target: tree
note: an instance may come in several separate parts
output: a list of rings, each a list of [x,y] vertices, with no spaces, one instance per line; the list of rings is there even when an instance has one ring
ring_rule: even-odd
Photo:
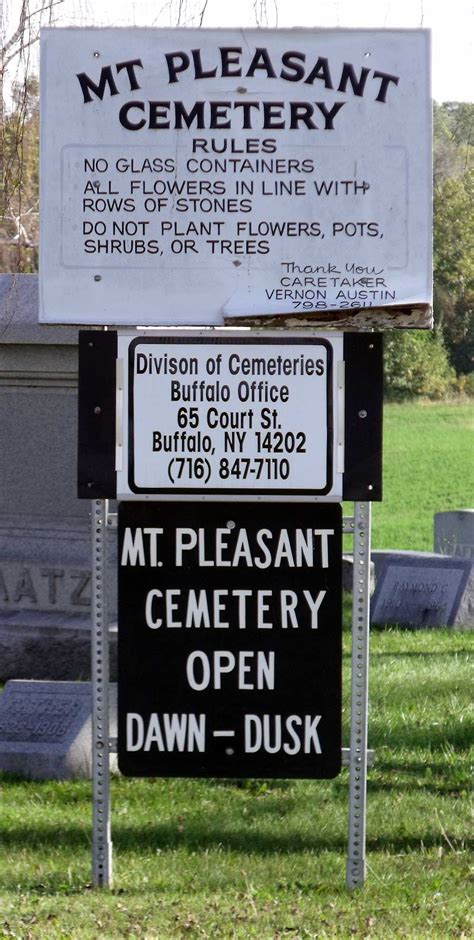
[[[474,174],[471,170],[458,179],[447,178],[436,190],[434,206],[433,259],[437,280],[440,287],[453,293],[458,294],[474,286],[474,217],[473,212]]]
[[[433,110],[433,181],[435,189],[446,179],[461,175],[464,168],[464,160],[452,132],[450,116],[444,105],[439,105],[434,101]]]
[[[433,235],[434,299],[435,328],[438,339],[445,345],[451,363],[459,374],[471,372],[474,367],[474,179],[473,163],[474,143],[474,105],[469,103],[449,102],[434,108],[434,212]]]
[[[51,21],[53,10],[63,0],[46,0],[42,5],[34,6],[27,0],[21,0],[16,22],[3,15],[0,36],[0,169],[1,173],[0,220],[0,270],[22,272],[36,270],[38,238],[38,82],[31,74],[31,57],[33,48],[38,41],[40,27]]]
[[[451,133],[456,143],[460,145],[474,146],[474,107],[472,103],[466,102],[445,102],[442,107],[448,116]]]
[[[461,178],[444,180],[435,193],[434,212],[434,262],[435,284],[434,304],[436,329],[445,344],[451,362],[458,373],[471,372],[474,366],[474,172],[468,170]]]
[[[442,342],[432,333],[425,331],[406,330],[402,331],[393,331],[384,337],[384,383],[385,397],[389,400],[399,401],[421,396],[433,399],[441,399],[454,388],[456,376],[448,361]]]
[[[0,159],[2,182],[1,204],[2,216],[0,239],[0,264],[3,271],[29,272],[37,270],[38,226],[38,168],[39,102],[38,81],[30,77],[25,83],[15,85],[12,90],[12,108],[4,118]]]

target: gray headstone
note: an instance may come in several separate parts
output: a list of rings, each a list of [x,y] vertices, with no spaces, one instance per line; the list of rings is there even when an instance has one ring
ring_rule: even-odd
[[[373,552],[376,569],[376,587],[371,606],[371,622],[375,624],[397,624],[418,627],[452,626],[470,628],[474,627],[474,564],[469,560],[426,553],[392,552]]]
[[[91,683],[26,681],[10,680],[0,696],[0,770],[29,778],[44,779],[65,779],[91,776],[92,763],[91,744]],[[110,736],[117,736],[117,691],[115,685],[110,685]],[[111,757],[111,770],[116,770],[116,755]]]
[[[63,529],[54,533],[29,532],[11,527],[3,533],[0,526],[0,678],[4,680],[13,678],[47,680],[85,680],[90,678],[91,614],[91,541],[89,532],[68,534]],[[110,531],[108,548],[109,568],[109,614],[113,625],[110,631],[111,677],[116,678],[116,666],[116,542]]]
[[[444,555],[452,555],[474,560],[474,509],[459,510],[436,513],[434,517],[434,551]]]
[[[38,279],[36,275],[0,275],[0,679],[86,680],[91,676],[90,657],[91,619],[90,586],[91,553],[90,501],[77,499],[77,355],[78,330],[72,326],[38,324]],[[116,620],[116,530],[108,529],[108,582],[109,620]],[[115,630],[111,630],[111,676],[115,675]]]
[[[349,553],[343,554],[342,563],[342,585],[344,591],[352,593],[353,591],[353,575],[354,565],[353,554]],[[370,561],[370,593],[373,593],[375,585],[375,567],[373,561]]]

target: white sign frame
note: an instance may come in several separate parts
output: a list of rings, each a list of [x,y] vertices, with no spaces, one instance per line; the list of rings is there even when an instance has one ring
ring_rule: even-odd
[[[313,30],[55,29],[42,30],[41,95],[42,99],[41,166],[40,322],[127,325],[222,325],[227,318],[265,316],[336,317],[399,311],[399,325],[430,325],[431,281],[431,156],[430,35],[428,30]]]
[[[117,437],[116,446],[117,498],[130,500],[165,499],[195,500],[198,495],[217,501],[270,499],[290,501],[341,501],[343,497],[344,441],[344,359],[342,334],[311,336],[266,335],[252,336],[234,333],[216,338],[209,335],[183,332],[182,336],[157,332],[120,330],[117,335]],[[174,367],[179,358],[193,371],[158,375],[150,369]],[[159,447],[171,446],[173,451],[154,451],[154,426],[159,427]],[[222,427],[222,418],[231,412],[240,428]],[[255,360],[262,362],[262,377],[255,376]],[[310,367],[317,369],[321,363],[321,374],[303,372]],[[180,431],[180,411],[186,424]],[[272,388],[275,397],[272,403],[268,396]],[[291,367],[297,374],[281,371]],[[181,434],[187,435],[184,444],[179,439]],[[215,372],[208,374],[213,361]]]

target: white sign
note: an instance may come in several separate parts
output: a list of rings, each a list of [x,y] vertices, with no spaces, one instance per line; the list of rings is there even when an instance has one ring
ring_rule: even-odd
[[[121,429],[117,450],[117,493],[120,498],[194,494],[248,496],[269,493],[342,499],[342,444],[335,425],[344,408],[342,373],[342,335],[326,338],[263,339],[193,340],[142,335],[135,337],[121,333],[118,338],[119,371],[123,376],[118,395],[118,423]]]
[[[422,30],[262,30],[46,29],[42,34],[41,226],[41,321],[119,324],[217,325],[234,316],[349,312],[361,308],[394,308],[431,303],[431,198],[429,32]]]

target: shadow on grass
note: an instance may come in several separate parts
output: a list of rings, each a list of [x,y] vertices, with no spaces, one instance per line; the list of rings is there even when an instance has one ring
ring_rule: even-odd
[[[410,779],[410,770],[395,768],[393,774],[403,774],[402,780],[399,775],[394,783],[390,778],[390,771],[384,766],[382,773],[387,773],[386,779],[368,779],[369,797],[377,793],[398,794],[402,786],[405,795],[416,793],[431,794],[437,798],[447,797],[456,798],[465,795],[470,786],[470,781],[468,773],[458,781],[445,785],[441,782],[430,780],[421,780],[417,778]],[[418,774],[424,771],[417,771]],[[427,768],[423,768],[425,773]]]
[[[318,822],[315,818],[314,825],[305,832],[297,831],[280,833],[274,828],[270,833],[253,825],[228,827],[222,822],[214,824],[209,820],[202,822],[190,821],[183,827],[174,822],[128,823],[117,821],[113,823],[113,845],[118,852],[140,853],[163,851],[208,852],[214,850],[219,852],[240,853],[249,856],[284,856],[310,852],[340,852],[346,849],[347,841],[345,832],[318,832]],[[12,828],[2,835],[3,851],[27,849],[36,853],[54,850],[60,866],[58,854],[63,847],[65,851],[90,850],[90,840],[81,828],[74,825],[63,827],[60,834],[53,826],[25,826]],[[418,850],[422,845],[426,849],[437,846],[442,842],[441,833],[417,831],[410,834],[386,833],[367,839],[367,849],[396,853]],[[0,884],[10,883],[9,871],[3,870],[0,876]]]
[[[114,857],[121,860],[122,865],[137,866],[136,856],[156,862],[157,873],[162,872],[159,884],[152,889],[157,893],[166,894],[177,889],[175,864],[171,860],[167,869],[166,853],[179,852],[179,864],[184,864],[182,853],[206,855],[209,869],[209,855],[215,852],[215,865],[219,866],[221,889],[223,880],[235,886],[239,879],[240,864],[250,857],[273,858],[289,858],[294,863],[298,853],[305,853],[300,860],[309,874],[310,864],[309,854],[335,853],[343,860],[347,853],[347,841],[344,835],[314,834],[290,834],[283,836],[216,827],[189,827],[188,831],[178,834],[175,827],[164,824],[126,826],[118,823],[113,826]],[[92,887],[88,881],[91,863],[90,846],[78,829],[71,827],[63,832],[68,849],[76,849],[75,871],[65,879],[66,868],[57,863],[56,871],[52,871],[45,853],[58,848],[57,834],[38,828],[28,832],[28,843],[36,852],[36,876],[32,879],[31,862],[25,859],[23,872],[17,865],[14,873],[4,869],[0,877],[0,890],[7,892],[32,892],[38,895],[53,896],[86,894]],[[388,834],[367,838],[367,854],[398,857],[423,854],[446,847],[440,832],[421,833],[416,834],[402,834],[398,837]],[[19,849],[24,846],[26,834],[24,828],[11,834],[4,848]],[[451,843],[453,854],[467,858],[466,867],[469,863],[469,844],[455,840]],[[223,855],[241,854],[237,869],[232,863],[226,876],[223,868]],[[141,884],[132,886],[133,894],[151,890]],[[128,893],[124,891],[118,887],[115,893]],[[182,877],[189,878],[189,871]]]
[[[375,750],[379,747],[383,747],[392,751],[429,748],[431,752],[439,752],[441,761],[445,747],[454,748],[462,756],[462,751],[467,752],[472,743],[472,729],[466,724],[455,726],[449,726],[441,723],[437,726],[429,725],[425,726],[421,721],[417,727],[404,724],[400,724],[395,728],[388,728],[386,723],[369,718],[369,746]],[[442,773],[446,773],[446,762]]]
[[[387,651],[370,650],[370,659],[413,659],[413,658],[423,660],[448,658],[446,659],[457,658],[464,655],[468,656],[472,654],[472,649],[468,647],[451,650],[445,649],[434,651]],[[348,659],[351,654],[345,654]]]

